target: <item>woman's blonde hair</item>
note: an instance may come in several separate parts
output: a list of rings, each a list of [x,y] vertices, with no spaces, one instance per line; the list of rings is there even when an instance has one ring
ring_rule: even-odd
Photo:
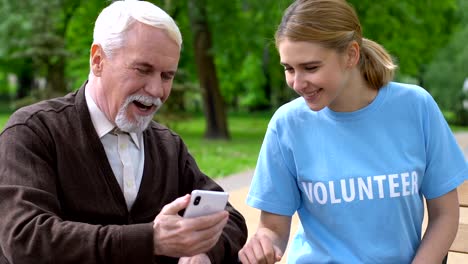
[[[372,88],[378,89],[385,85],[392,80],[396,66],[387,51],[379,44],[362,36],[362,29],[357,15],[354,9],[345,0],[296,0],[285,11],[281,22],[276,32],[275,37],[277,47],[283,39],[288,39],[292,41],[304,41],[317,43],[327,48],[333,49],[339,52],[344,52],[352,41],[356,41],[360,47],[360,59],[359,64],[360,70],[364,78]]]

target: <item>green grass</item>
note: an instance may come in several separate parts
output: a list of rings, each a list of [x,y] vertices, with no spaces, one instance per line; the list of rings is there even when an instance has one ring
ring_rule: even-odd
[[[10,109],[10,104],[8,101],[0,100],[0,131],[2,131],[4,126],[8,120],[9,117],[13,110]]]
[[[3,127],[6,123],[9,117],[9,114],[0,113],[0,132],[3,128]]]
[[[181,121],[171,128],[180,135],[188,147],[189,151],[194,157],[201,170],[209,176],[214,178],[221,177],[254,168],[257,160],[257,158],[271,113],[263,113],[261,114],[248,114],[242,115],[238,114],[228,115],[228,121],[231,140],[227,141],[219,140],[209,140],[203,139],[203,134],[205,130],[205,123],[204,118],[200,116]]]
[[[468,132],[468,127],[464,126],[452,125],[450,125],[452,132]]]
[[[190,152],[194,157],[198,165],[203,172],[209,176],[215,178],[229,175],[254,168],[267,125],[272,113],[263,113],[261,114],[233,114],[228,116],[228,121],[231,138],[231,141],[215,140],[209,140],[203,139],[203,134],[205,130],[205,121],[202,115],[187,117],[182,120],[171,122],[171,128],[182,137]],[[8,111],[0,111],[0,131],[2,130],[10,114]]]
[[[188,116],[181,120],[171,122],[169,126],[180,135],[188,147],[189,151],[194,157],[201,170],[206,174],[213,178],[222,177],[254,168],[261,145],[271,113],[229,114],[228,121],[231,138],[231,141],[215,140],[209,140],[203,139],[203,134],[205,130],[205,121],[203,115]],[[6,111],[0,111],[0,131],[7,121],[10,112]],[[453,132],[468,131],[468,127],[456,126],[451,126]]]

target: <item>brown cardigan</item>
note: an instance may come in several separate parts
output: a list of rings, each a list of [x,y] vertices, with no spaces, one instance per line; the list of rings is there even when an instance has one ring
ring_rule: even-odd
[[[152,222],[163,206],[195,189],[222,190],[217,184],[201,172],[180,137],[158,123],[152,122],[144,132],[145,162],[141,187],[131,211],[127,210],[124,197],[109,164],[103,147],[93,127],[84,94],[84,86],[77,91],[61,98],[53,99],[20,109],[12,115],[0,137],[0,264],[7,263],[123,263],[177,263],[177,259],[153,255],[153,235]],[[230,219],[217,245],[208,253],[213,263],[236,263],[238,251],[246,241],[247,230],[243,216],[229,205]]]

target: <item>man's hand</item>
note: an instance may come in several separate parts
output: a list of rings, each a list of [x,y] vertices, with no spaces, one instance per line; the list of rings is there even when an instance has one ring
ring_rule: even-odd
[[[190,195],[186,195],[177,199],[171,203],[164,206],[160,213],[155,218],[153,226],[154,233],[153,237],[154,241],[154,254],[173,257],[194,256],[209,251],[217,242],[229,217],[229,213],[225,211],[210,215],[193,218],[184,218],[178,215],[179,211],[187,207],[190,200]]]
[[[186,257],[180,258],[178,264],[211,264],[211,262],[209,258],[206,254],[201,254],[191,257]]]

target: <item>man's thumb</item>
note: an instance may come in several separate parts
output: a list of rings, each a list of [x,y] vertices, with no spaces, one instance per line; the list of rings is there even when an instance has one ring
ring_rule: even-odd
[[[161,209],[161,214],[170,215],[174,215],[178,213],[181,210],[186,208],[190,200],[190,196],[189,194],[185,194],[187,195],[178,198],[172,202],[164,206],[162,210]]]

